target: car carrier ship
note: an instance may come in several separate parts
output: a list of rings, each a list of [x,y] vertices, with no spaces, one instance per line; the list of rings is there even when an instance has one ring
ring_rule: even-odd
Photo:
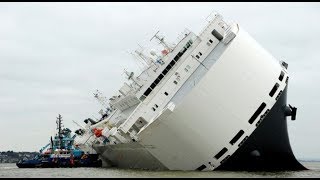
[[[84,149],[92,149],[101,156],[104,167],[134,168],[156,170],[197,170],[201,171],[222,170],[302,170],[306,168],[299,163],[293,154],[288,137],[287,124],[287,119],[295,120],[297,108],[287,104],[287,97],[289,78],[287,63],[277,59],[261,46],[237,23],[227,23],[220,14],[215,13],[210,16],[207,24],[198,35],[186,29],[175,45],[167,43],[164,38],[157,33],[152,37],[164,48],[160,51],[152,51],[148,53],[136,50],[135,53],[145,65],[145,69],[138,75],[125,71],[128,77],[128,81],[124,83],[117,93],[107,99],[98,90],[95,96],[106,108],[100,112],[103,117],[99,120],[85,119],[86,127],[79,130],[75,142]]]

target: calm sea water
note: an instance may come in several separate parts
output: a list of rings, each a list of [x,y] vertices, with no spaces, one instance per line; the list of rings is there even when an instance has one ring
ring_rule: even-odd
[[[129,170],[113,168],[29,168],[19,168],[14,164],[0,164],[0,178],[12,177],[21,178],[49,178],[53,177],[68,178],[74,177],[83,178],[104,178],[111,177],[115,178],[138,177],[149,177],[153,178],[168,177],[178,178],[183,177],[205,177],[221,177],[223,178],[232,177],[236,178],[241,177],[269,177],[290,178],[295,177],[299,178],[308,177],[320,177],[320,162],[303,162],[301,163],[311,170],[297,171],[271,172],[247,172],[213,171],[209,172],[187,171],[156,171],[134,170]]]

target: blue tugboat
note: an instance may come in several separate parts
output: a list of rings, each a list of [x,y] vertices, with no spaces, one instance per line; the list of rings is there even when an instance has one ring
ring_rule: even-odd
[[[71,136],[71,130],[67,128],[62,129],[62,118],[60,114],[57,118],[57,128],[58,132],[53,139],[51,135],[50,141],[47,145],[40,149],[39,154],[32,159],[26,160],[21,160],[15,164],[20,168],[44,168],[67,167],[101,167],[103,162],[99,158],[98,154],[90,154],[86,153],[80,149],[76,146],[74,146],[74,139],[76,135]]]

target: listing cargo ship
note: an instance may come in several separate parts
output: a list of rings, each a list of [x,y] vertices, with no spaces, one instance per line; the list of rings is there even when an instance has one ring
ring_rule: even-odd
[[[117,93],[109,98],[104,97],[99,91],[93,95],[105,106],[100,112],[102,116],[100,120],[85,119],[86,127],[78,130],[79,134],[75,139],[80,148],[87,149],[91,147],[102,157],[104,167],[132,168],[158,170],[196,170],[201,171],[224,170],[302,170],[307,169],[298,162],[293,153],[290,145],[287,128],[287,119],[295,120],[297,108],[287,103],[287,97],[289,78],[287,63],[274,57],[254,40],[238,23],[227,23],[219,13],[213,13],[202,31],[198,35],[186,29],[175,45],[166,42],[164,37],[157,33],[151,38],[157,40],[163,49],[159,51],[135,51],[135,55],[144,63],[145,67],[140,74],[136,75],[132,72],[125,71],[127,79]]]

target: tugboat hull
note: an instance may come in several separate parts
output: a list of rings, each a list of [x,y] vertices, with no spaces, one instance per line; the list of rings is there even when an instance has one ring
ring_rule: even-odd
[[[30,160],[24,161],[20,161],[17,163],[15,164],[20,168],[60,168],[83,167],[102,167],[102,161],[97,157],[99,156],[95,154],[91,154],[87,159],[75,159],[73,162],[69,159],[59,159],[58,161],[54,160],[56,159],[50,158],[49,159],[44,161]]]

